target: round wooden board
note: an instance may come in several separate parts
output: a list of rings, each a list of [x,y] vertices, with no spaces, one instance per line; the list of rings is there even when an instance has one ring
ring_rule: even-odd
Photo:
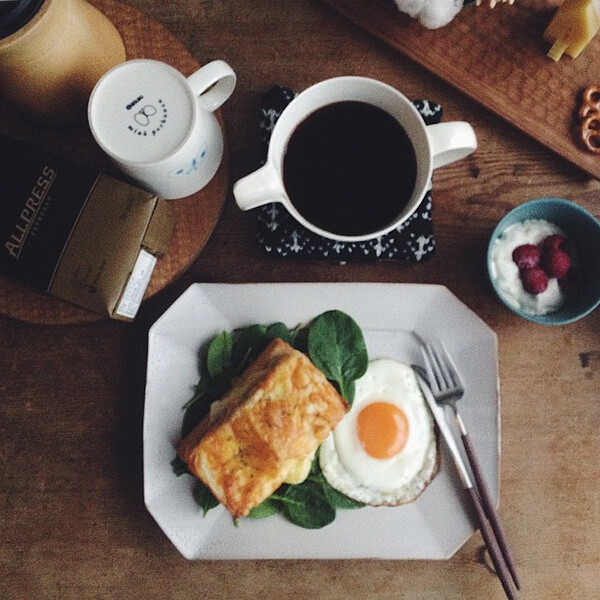
[[[228,188],[228,157],[226,151],[220,168],[212,181],[201,191],[187,198],[171,201],[176,220],[174,233],[166,255],[158,261],[146,293],[146,299],[157,293],[182,274],[196,259],[212,233],[220,215]],[[169,63],[187,76],[199,68],[199,64],[181,43],[160,24],[132,7],[113,0],[92,0],[92,4],[102,11],[116,26],[123,38],[128,58],[151,58]],[[19,139],[43,146],[53,152],[71,158],[76,162],[118,175],[112,166],[96,145],[86,125],[68,128],[47,128],[28,121],[10,107],[3,104],[0,108],[0,131]],[[0,313],[26,322],[51,325],[89,323],[103,319],[102,315],[91,312],[51,296],[28,289],[16,283],[0,278]]]

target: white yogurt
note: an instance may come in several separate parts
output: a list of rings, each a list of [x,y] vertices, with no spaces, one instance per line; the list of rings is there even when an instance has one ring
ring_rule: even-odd
[[[556,311],[564,304],[565,298],[556,278],[549,278],[547,289],[542,293],[535,295],[528,293],[524,288],[519,275],[519,270],[512,258],[512,254],[515,248],[524,244],[531,244],[538,245],[548,236],[554,234],[565,235],[563,231],[554,224],[544,220],[531,219],[511,225],[497,238],[492,246],[490,270],[490,274],[497,287],[498,292],[507,304],[528,314],[541,315]]]

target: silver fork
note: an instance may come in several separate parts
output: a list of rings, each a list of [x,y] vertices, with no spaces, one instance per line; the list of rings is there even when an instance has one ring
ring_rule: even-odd
[[[481,499],[483,510],[490,524],[507,567],[517,589],[520,589],[520,583],[516,571],[515,564],[496,510],[473,447],[462,419],[458,410],[457,401],[461,399],[465,391],[464,385],[450,356],[440,343],[435,344],[427,343],[422,346],[430,387],[436,402],[449,405],[452,409],[461,438]]]

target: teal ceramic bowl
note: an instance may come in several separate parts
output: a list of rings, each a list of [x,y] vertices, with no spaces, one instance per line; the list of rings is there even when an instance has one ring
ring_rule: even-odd
[[[587,211],[575,203],[559,198],[540,198],[523,203],[508,213],[498,224],[493,232],[488,246],[487,259],[488,276],[497,296],[507,308],[528,321],[543,325],[564,325],[578,320],[592,312],[600,303],[600,221]],[[491,275],[491,253],[494,242],[510,225],[530,219],[542,219],[555,224],[562,230],[575,246],[583,275],[581,288],[558,310],[544,315],[532,315],[507,304],[499,292]]]

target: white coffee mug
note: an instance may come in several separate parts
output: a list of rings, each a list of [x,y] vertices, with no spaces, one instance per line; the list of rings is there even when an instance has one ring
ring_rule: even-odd
[[[281,203],[297,221],[310,230],[329,239],[352,242],[376,238],[398,228],[417,208],[423,199],[429,187],[433,169],[465,157],[477,148],[476,135],[471,125],[465,122],[454,122],[426,125],[413,103],[396,89],[379,81],[362,77],[348,76],[325,80],[310,87],[296,96],[285,109],[276,123],[271,135],[266,163],[256,171],[236,182],[233,191],[238,206],[243,210],[248,210],[273,202]],[[314,223],[299,211],[284,184],[284,159],[289,142],[301,123],[318,110],[329,105],[346,101],[366,103],[381,109],[393,117],[403,128],[413,146],[416,160],[416,175],[413,191],[408,201],[404,200],[391,220],[375,230],[354,235],[342,234],[322,228]]]
[[[95,85],[88,102],[88,120],[91,131],[96,141],[118,168],[144,188],[163,198],[172,199],[186,197],[198,191],[208,184],[215,174],[222,160],[224,144],[222,131],[214,112],[229,98],[236,84],[236,75],[228,64],[220,60],[208,63],[187,78],[169,64],[155,60],[138,59],[123,62],[107,72]]]

